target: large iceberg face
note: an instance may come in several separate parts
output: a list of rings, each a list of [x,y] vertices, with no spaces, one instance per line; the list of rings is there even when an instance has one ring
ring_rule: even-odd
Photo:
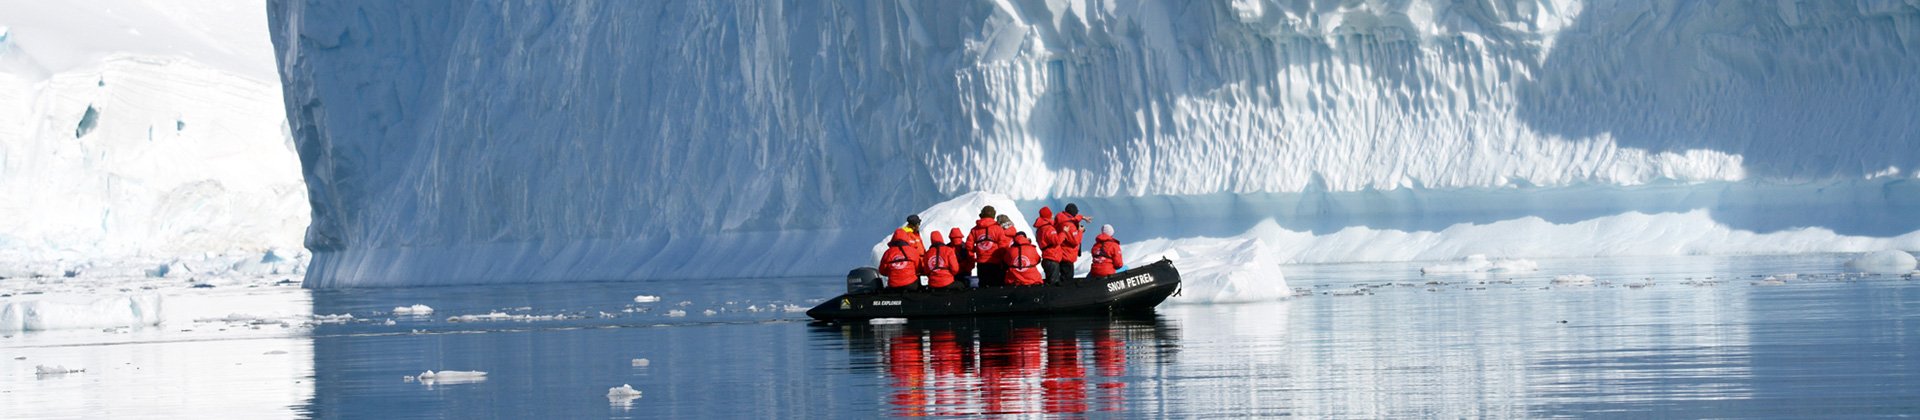
[[[1212,207],[1241,228],[1311,207],[1390,195],[1388,214],[1335,226],[1281,217],[1275,223],[1294,231],[1369,227],[1372,220],[1420,219],[1416,233],[1487,220],[1424,211],[1468,207],[1487,191],[1696,185],[1706,189],[1846,180],[1839,188],[1872,196],[1863,212],[1882,218],[1912,201],[1907,176],[1919,162],[1920,55],[1907,48],[1920,38],[1920,11],[1908,4],[1516,1],[1512,2],[1050,1],[998,2],[359,2],[275,0],[268,7],[289,120],[310,189],[314,217],[306,242],[316,254],[308,285],[321,286],[835,273],[866,260],[874,238],[892,229],[902,215],[964,193],[989,190],[1019,200],[1102,199],[1089,213],[1145,215],[1103,219],[1181,237],[1160,206],[1190,196],[1287,196],[1298,208]],[[1565,215],[1585,204],[1522,199],[1516,218]],[[1682,198],[1657,203],[1735,215],[1729,201]],[[1450,259],[1447,251],[1388,252]],[[1260,249],[1293,248],[1266,240]]]

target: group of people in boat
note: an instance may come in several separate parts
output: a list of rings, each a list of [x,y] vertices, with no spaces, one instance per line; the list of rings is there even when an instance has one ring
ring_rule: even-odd
[[[919,215],[908,215],[905,224],[894,232],[880,261],[879,272],[886,277],[888,288],[906,288],[918,286],[923,276],[927,287],[935,289],[1002,286],[1033,286],[1062,283],[1073,278],[1083,245],[1084,225],[1092,218],[1080,215],[1076,204],[1070,203],[1057,215],[1048,207],[1042,207],[1033,225],[1034,238],[1016,229],[1008,216],[999,214],[992,206],[984,206],[974,226],[964,234],[960,227],[952,227],[945,236],[937,229],[930,232],[926,242],[922,241]],[[1119,243],[1114,238],[1112,225],[1103,225],[1091,248],[1089,277],[1105,277],[1124,269]]]

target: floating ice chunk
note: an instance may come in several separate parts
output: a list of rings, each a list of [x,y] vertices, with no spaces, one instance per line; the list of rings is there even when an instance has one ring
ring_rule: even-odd
[[[908,320],[905,318],[876,318],[868,320],[871,325],[888,325],[905,324]]]
[[[72,373],[80,373],[86,370],[83,368],[69,368],[59,365],[38,365],[36,368],[36,375],[42,376],[53,375],[62,375]]]
[[[1593,277],[1583,274],[1557,275],[1551,282],[1556,285],[1583,286],[1593,285],[1595,281]]]
[[[703,311],[704,316],[713,316],[717,314],[716,310],[708,309]]]
[[[314,323],[325,324],[346,323],[355,320],[354,316],[350,314],[316,314],[312,316]]]
[[[666,316],[671,317],[683,317],[687,314],[684,310],[674,309],[667,312]]]
[[[1493,260],[1482,254],[1475,254],[1464,258],[1457,263],[1443,264],[1424,267],[1420,270],[1424,274],[1452,274],[1475,273],[1515,272],[1529,272],[1538,270],[1538,264],[1534,261],[1523,259],[1503,259]]]
[[[649,303],[658,302],[662,299],[658,296],[650,295],[646,295],[638,295],[633,298],[633,301],[637,303]]]
[[[631,360],[631,366],[636,367],[645,367],[650,366],[650,361],[645,358],[637,358]]]
[[[1917,262],[1915,257],[1907,252],[1898,250],[1882,250],[1865,254],[1847,262],[1846,267],[1850,270],[1878,274],[1893,274],[1908,273],[1915,269]]]
[[[486,380],[487,372],[481,371],[439,371],[439,372],[428,370],[416,376],[417,380],[423,383],[432,384],[455,384],[480,382]]]
[[[1188,304],[1268,301],[1287,298],[1293,295],[1278,261],[1265,241],[1257,236],[1261,228],[1240,237],[1226,238],[1193,238],[1174,240],[1154,239],[1130,245],[1123,244],[1123,253],[1130,265],[1145,265],[1163,258],[1175,259],[1180,273],[1182,291],[1179,296],[1170,297],[1167,302]]]
[[[610,388],[607,394],[608,398],[619,397],[632,397],[636,398],[642,395],[641,391],[632,388],[630,384],[623,384],[623,386]]]
[[[641,397],[641,391],[632,388],[630,384],[623,384],[623,386],[610,388],[607,394],[607,397],[611,405],[625,407],[630,406],[632,401]]]
[[[161,323],[161,297],[157,295],[141,295],[103,298],[80,302],[65,302],[50,300],[37,300],[6,302],[0,305],[0,331],[38,331],[62,329],[95,329],[117,327],[153,326]]]
[[[544,321],[563,320],[573,318],[563,314],[545,315],[509,314],[496,311],[485,314],[478,314],[454,316],[447,319],[448,322],[470,322],[493,321],[512,321],[525,322]]]
[[[433,313],[434,309],[426,305],[420,304],[415,304],[410,306],[395,307],[391,312],[395,315],[428,315]]]
[[[792,313],[806,312],[808,308],[798,305],[791,304],[787,304],[781,307],[785,312]]]

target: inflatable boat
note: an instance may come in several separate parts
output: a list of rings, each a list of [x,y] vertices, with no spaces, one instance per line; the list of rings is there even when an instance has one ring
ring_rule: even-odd
[[[1180,289],[1180,276],[1170,260],[1164,260],[1099,278],[1075,278],[1056,285],[933,289],[889,289],[881,287],[882,281],[876,270],[869,268],[854,269],[848,276],[848,292],[822,303],[807,311],[807,315],[818,320],[865,320],[877,318],[933,318],[1020,315],[1137,313],[1150,311]]]

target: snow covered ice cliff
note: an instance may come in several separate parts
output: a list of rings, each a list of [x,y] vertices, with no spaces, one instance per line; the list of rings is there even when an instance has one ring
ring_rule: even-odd
[[[114,0],[76,2],[0,0],[0,277],[149,276],[185,275],[190,270],[204,277],[238,262],[253,263],[277,258],[300,260],[303,230],[310,214],[293,144],[286,127],[263,1],[197,2]]]
[[[836,273],[866,260],[868,247],[904,215],[974,190],[1007,194],[1028,210],[1073,199],[1129,241],[1204,236],[1256,240],[1265,260],[1300,262],[1526,256],[1919,250],[1920,85],[1920,5],[1910,2],[1512,1],[1508,2],[1084,1],[938,2],[531,2],[271,0],[268,13],[289,122],[314,207],[306,245],[315,253],[309,287]]]

